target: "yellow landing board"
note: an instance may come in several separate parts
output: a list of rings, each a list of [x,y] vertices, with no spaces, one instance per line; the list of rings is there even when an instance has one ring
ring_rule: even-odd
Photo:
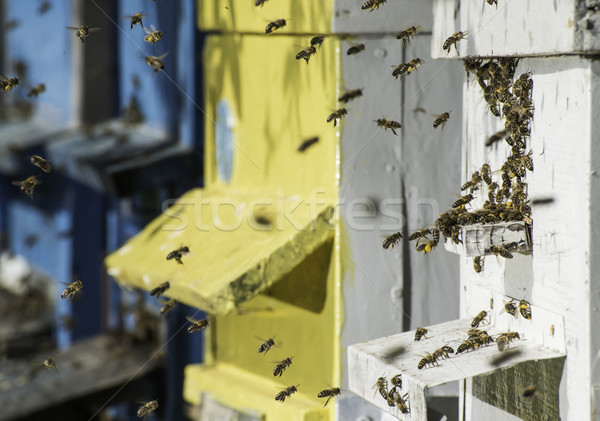
[[[197,189],[189,191],[121,248],[106,258],[107,272],[121,283],[149,290],[166,281],[170,281],[170,288],[164,295],[216,315],[227,313],[240,304],[276,282],[298,265],[318,247],[334,236],[333,209],[322,197],[287,196],[277,191],[237,190],[220,186],[207,189]],[[166,259],[168,253],[183,246],[189,247],[190,252],[181,257],[182,264]]]

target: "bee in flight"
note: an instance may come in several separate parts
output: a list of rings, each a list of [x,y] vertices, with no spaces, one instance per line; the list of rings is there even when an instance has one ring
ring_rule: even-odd
[[[289,357],[276,363],[273,373],[274,376],[281,376],[287,367],[288,368],[292,363],[292,358],[295,358],[293,357]]]
[[[314,137],[304,141],[298,148],[299,153],[300,152],[303,152],[311,146],[319,141],[319,139],[318,137]]]
[[[496,7],[498,5],[497,1],[499,0],[486,0],[486,2],[490,5],[494,5],[495,3]]]
[[[44,83],[40,83],[42,84],[39,84],[30,89],[27,94],[28,97],[35,97],[37,98],[39,94],[45,92],[46,88]]]
[[[278,29],[280,29],[286,26],[286,20],[284,19],[279,19],[271,22],[266,26],[265,33],[269,34],[273,32]]]
[[[158,404],[157,400],[153,400],[144,404],[138,409],[137,413],[137,417],[143,418],[145,420],[147,416],[158,408]]]
[[[267,0],[256,0],[255,2],[255,6],[260,6],[262,7]]]
[[[83,44],[85,42],[85,38],[89,36],[90,33],[99,31],[101,29],[97,27],[92,27],[91,29],[88,25],[83,25],[79,27],[66,27],[67,29],[76,31],[75,32],[75,36],[80,39]]]
[[[324,40],[325,36],[324,34],[320,34],[313,37],[310,41],[311,47],[316,47],[314,48],[320,47]]]
[[[76,293],[81,290],[83,286],[81,280],[76,280],[78,281],[75,281],[70,284],[62,283],[68,286],[62,291],[61,295],[61,299],[65,299],[69,296],[69,301],[70,303],[73,299]]]
[[[402,234],[399,232],[397,232],[386,237],[382,245],[384,249],[394,248],[394,246],[398,244],[402,238]]]
[[[408,75],[413,71],[417,69],[417,68],[425,62],[421,58],[416,58],[406,63],[403,63],[399,65],[394,67],[392,74],[396,79],[400,76],[401,77]]]
[[[364,10],[368,10],[371,12],[374,10],[379,8],[382,4],[386,3],[387,0],[369,0],[362,5],[361,9]]]
[[[461,197],[461,198],[457,200],[452,204],[452,208],[458,208],[467,204],[470,203],[471,200],[473,200],[473,196],[472,194],[468,194]]]
[[[290,396],[294,393],[298,391],[297,386],[300,386],[298,385],[293,385],[283,390],[276,395],[275,398],[276,401],[284,402],[287,397],[292,397]]]
[[[528,319],[526,320],[531,320],[532,315],[531,314],[531,307],[529,302],[525,300],[520,300],[519,305],[519,311],[523,318]]]
[[[147,35],[144,37],[144,41],[149,43],[152,45],[162,39],[164,34],[163,32],[156,29],[154,25],[150,25],[150,31],[146,28],[144,28],[145,31]]]
[[[51,165],[45,159],[40,156],[36,155],[33,155],[27,158],[30,160],[30,163],[36,166],[41,169],[46,173],[50,173],[51,169]]]
[[[336,388],[325,389],[319,392],[317,396],[319,398],[323,398],[327,397],[328,398],[325,404],[324,403],[324,407],[326,407],[328,403],[332,398],[341,394],[341,389],[336,387]]]
[[[162,315],[166,315],[167,314],[177,305],[177,301],[176,301],[172,299],[163,304],[160,310],[160,314]]]
[[[168,281],[162,283],[153,289],[148,293],[152,296],[156,296],[157,298],[163,295],[170,287],[170,283]]]
[[[56,363],[55,359],[51,357],[47,357],[43,362],[42,365],[46,370],[48,373],[53,370],[58,371],[58,368],[56,367]]]
[[[401,40],[404,47],[410,43],[410,39],[415,35],[420,28],[420,27],[411,26],[403,31],[399,32],[396,36],[396,39]]]
[[[263,341],[258,350],[259,354],[264,352],[265,356],[267,352],[275,345],[274,338],[273,336],[273,338],[269,338],[269,339],[265,341],[259,338],[259,339]]]
[[[503,310],[502,309],[500,313],[505,312],[516,318],[517,316],[517,307],[514,303],[514,299],[511,299],[511,300],[507,302],[505,300]]]
[[[298,60],[303,58],[306,62],[308,64],[310,57],[315,54],[316,54],[317,51],[315,46],[309,46],[297,53],[296,58]]]
[[[33,190],[38,183],[38,178],[34,175],[33,175],[22,181],[14,181],[12,182],[13,186],[17,186],[23,192],[28,196],[33,199]]]
[[[52,5],[49,1],[42,1],[38,8],[37,12],[41,15],[45,14],[47,12],[51,9]]]
[[[513,257],[512,253],[507,250],[504,246],[491,246],[490,248],[490,252],[495,255],[497,256],[499,255],[507,259],[512,259]]]
[[[168,253],[166,257],[166,260],[170,260],[174,259],[176,260],[178,264],[183,264],[182,259],[181,261],[182,256],[189,253],[190,252],[189,247],[185,246],[183,246],[179,248]]]
[[[442,131],[444,127],[450,116],[449,112],[444,112],[443,114],[437,115],[435,120],[433,123],[433,128],[438,128],[441,124],[441,127]]]
[[[342,117],[342,116],[347,115],[347,109],[345,108],[340,108],[332,113],[328,116],[327,121],[328,123],[332,121],[334,122],[334,127],[336,127],[338,122]]]
[[[392,131],[395,136],[398,133],[394,130],[402,127],[400,123],[396,121],[385,119],[387,118],[381,118],[373,121],[377,122],[376,123],[378,127],[382,127],[387,130],[388,128]]]
[[[475,328],[479,327],[480,323],[482,323],[485,318],[486,318],[488,314],[486,311],[482,311],[476,315],[471,324],[472,329],[473,328]]]
[[[18,85],[19,85],[19,79],[15,77],[16,78],[7,78],[3,76],[0,76],[0,90],[3,92],[7,92],[11,90]]]
[[[140,24],[142,28],[144,28],[143,21],[143,17],[146,17],[146,15],[140,12],[138,12],[130,16],[126,16],[125,18],[130,20],[130,31],[135,25]]]
[[[200,331],[208,327],[209,323],[207,319],[203,319],[198,321],[188,316],[188,317],[185,318],[190,322],[190,324],[187,329],[187,333],[192,333]]]
[[[443,44],[443,50],[446,50],[448,54],[449,54],[453,45],[455,46],[455,50],[458,52],[456,44],[462,39],[466,39],[466,35],[468,35],[468,31],[459,31],[450,36]]]
[[[160,70],[164,70],[165,66],[162,60],[166,57],[168,53],[165,53],[160,56],[156,57],[157,56],[145,56],[144,58],[147,65],[153,68],[153,74],[155,74]]]
[[[427,329],[422,327],[418,327],[415,332],[414,340],[416,341],[420,341],[427,333],[428,331]]]
[[[361,43],[352,46],[347,50],[347,54],[348,56],[353,55],[355,55],[359,53],[365,49],[365,45]]]
[[[358,97],[362,96],[362,89],[354,89],[356,90],[351,90],[346,92],[337,99],[341,102],[346,103]]]

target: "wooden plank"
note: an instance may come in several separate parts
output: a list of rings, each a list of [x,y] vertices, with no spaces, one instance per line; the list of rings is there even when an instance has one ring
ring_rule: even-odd
[[[446,250],[468,257],[493,255],[490,250],[492,246],[506,246],[510,252],[527,253],[531,251],[530,229],[524,222],[517,221],[492,224],[474,224],[461,227],[461,231],[460,238],[462,243],[457,244],[450,240],[445,240],[445,246]]]

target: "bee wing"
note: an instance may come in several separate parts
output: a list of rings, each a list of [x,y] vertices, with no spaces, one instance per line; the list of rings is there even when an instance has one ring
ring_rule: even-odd
[[[74,31],[81,29],[78,27],[73,27],[67,26],[66,28],[70,30],[76,30]]]
[[[21,186],[23,182],[24,181],[12,181],[11,184],[16,186],[21,187]]]
[[[193,317],[187,316],[186,317],[186,318],[189,322],[194,324],[199,323],[199,321],[192,318]]]
[[[153,31],[149,30],[149,29],[145,27],[143,28],[145,32],[149,35],[152,34]],[[151,25],[151,29],[153,26],[154,25]]]
[[[93,28],[89,28],[88,31],[91,32],[97,32],[101,30],[101,28],[99,27],[91,27]]]
[[[164,59],[169,53],[170,52],[167,52],[157,57],[160,60]]]

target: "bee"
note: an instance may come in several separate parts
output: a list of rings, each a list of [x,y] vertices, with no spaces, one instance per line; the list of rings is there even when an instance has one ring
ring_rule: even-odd
[[[145,419],[150,413],[154,411],[158,408],[158,404],[157,400],[153,400],[146,403],[141,406],[140,407],[137,412],[137,417],[143,418],[145,421]]]
[[[312,55],[316,54],[317,49],[313,46],[309,46],[297,53],[296,58],[297,60],[302,59],[304,59],[308,65],[309,60]]]
[[[474,340],[467,340],[465,341],[459,345],[456,351],[456,354],[458,354],[471,350],[475,348],[475,342],[472,341]]]
[[[80,39],[83,44],[85,40],[85,39],[90,33],[95,32],[100,30],[100,28],[95,27],[91,28],[87,25],[83,25],[79,27],[66,27],[67,29],[76,31],[75,32],[75,36]]]
[[[433,240],[425,239],[419,239],[417,242],[416,251],[418,252],[422,252],[425,254],[429,253],[431,251],[436,247],[437,247],[438,243]],[[420,244],[418,243],[421,242]]]
[[[486,163],[482,165],[481,170],[481,175],[484,182],[489,186],[492,182],[490,165]]]
[[[409,241],[412,241],[426,236],[430,234],[431,234],[431,230],[428,228],[423,228],[421,229],[416,231],[410,234],[409,239]]]
[[[396,39],[401,40],[402,40],[402,45],[405,46],[409,44],[410,43],[410,39],[415,35],[420,27],[411,26],[403,31],[399,32],[396,36]]]
[[[401,374],[398,374],[396,375],[390,379],[390,382],[393,386],[398,388],[402,388],[402,383]]]
[[[425,63],[421,58],[416,58],[406,63],[403,63],[395,67],[392,74],[397,80],[398,76],[402,77],[411,73],[412,71],[417,69],[421,65]]]
[[[150,25],[150,30],[143,28],[147,35],[144,37],[144,41],[149,43],[152,45],[162,39],[164,34],[163,32],[156,29],[154,25]]]
[[[21,191],[25,192],[30,198],[33,198],[33,192],[35,187],[38,183],[38,180],[36,176],[31,176],[26,179],[27,180],[19,181],[13,181],[12,184],[19,187]]]
[[[35,97],[37,98],[39,94],[45,92],[46,88],[44,83],[40,83],[42,84],[39,84],[30,89],[27,94],[28,97]]]
[[[493,338],[486,333],[488,332],[482,332],[475,338],[474,339],[478,346],[484,345],[488,345],[489,343],[493,342]]]
[[[174,259],[176,260],[178,264],[183,264],[182,259],[181,261],[182,256],[189,253],[190,252],[189,247],[185,246],[183,246],[179,248],[168,253],[166,257],[166,260],[170,260]]]
[[[256,0],[255,2],[255,6],[261,6],[261,7],[265,4],[267,0]]]
[[[534,396],[537,390],[536,386],[532,385],[523,389],[522,394],[523,397],[528,398]]]
[[[140,108],[139,103],[135,95],[132,95],[128,104],[122,111],[123,125],[126,127],[134,127],[144,122],[145,121],[145,117]]]
[[[347,109],[345,108],[340,108],[332,113],[328,116],[327,121],[328,123],[332,121],[334,122],[334,127],[336,127],[338,122],[342,117],[342,116],[347,115]]]
[[[473,267],[476,273],[481,273],[483,269],[484,263],[484,257],[480,256],[476,256],[473,261]]]
[[[176,301],[172,299],[164,303],[160,310],[160,314],[162,315],[166,315],[167,314],[177,305],[177,301]]]
[[[311,47],[316,47],[314,48],[320,47],[324,40],[325,36],[324,34],[320,34],[313,37],[312,37],[310,41]]]
[[[379,8],[382,4],[386,3],[386,0],[369,0],[363,4],[361,8],[363,10],[371,9],[368,11],[372,12],[374,10]]]
[[[19,85],[19,79],[15,77],[13,78],[7,78],[3,76],[0,76],[0,89],[4,92],[10,91],[11,90],[15,87]]]
[[[260,346],[258,350],[259,353],[263,353],[264,352],[265,354],[275,345],[274,340],[274,338],[269,338],[269,339],[263,342]]]
[[[30,161],[30,163],[36,166],[41,169],[46,173],[50,173],[51,169],[51,165],[43,158],[37,155],[33,155],[28,157]]]
[[[76,293],[81,290],[83,286],[81,281],[78,280],[71,283],[72,284],[62,283],[68,286],[62,291],[61,295],[61,299],[65,299],[65,298],[69,297],[69,301],[70,303],[73,299]]]
[[[374,386],[379,392],[382,397],[387,400],[388,394],[388,386],[387,379],[384,377],[379,377]]]
[[[458,52],[456,44],[461,40],[466,38],[466,35],[468,35],[468,31],[459,31],[450,36],[443,44],[443,50],[447,50],[448,55],[449,54],[453,45],[455,46],[455,50]]]
[[[426,356],[422,358],[418,364],[417,368],[420,370],[423,369],[426,365],[430,365],[432,366],[437,365],[437,359],[434,355],[428,354]]]
[[[278,393],[275,398],[276,401],[284,402],[286,398],[291,396],[293,393],[297,392],[297,386],[300,386],[298,385],[293,385]]]
[[[454,349],[447,345],[441,348],[434,351],[433,355],[435,358],[440,360],[445,358],[449,358],[449,354],[453,354],[454,353]]]
[[[378,127],[382,127],[387,130],[388,128],[392,131],[395,136],[398,133],[394,130],[402,127],[400,123],[396,121],[390,120],[388,120],[384,118],[381,118],[373,121],[377,122],[376,123]]]
[[[276,376],[281,376],[287,367],[289,367],[292,363],[292,358],[295,358],[293,357],[289,357],[285,359],[278,362],[274,369],[273,374],[276,378]]]
[[[207,319],[203,319],[198,321],[188,316],[188,317],[185,318],[190,322],[190,324],[187,329],[187,333],[192,333],[200,331],[204,329],[209,326],[209,322]]]
[[[406,414],[410,413],[410,408],[407,404],[408,399],[408,393],[407,393],[402,397],[398,396],[396,400],[396,405],[399,410],[404,414]]]
[[[452,204],[452,208],[457,208],[464,205],[468,204],[472,199],[473,201],[473,196],[472,194],[468,194],[463,196]]]
[[[519,311],[523,318],[528,319],[526,320],[531,320],[532,317],[530,303],[525,300],[520,300],[518,307],[519,307]]]
[[[357,89],[349,91],[346,92],[337,99],[341,102],[346,103],[358,97],[362,96],[362,89]]]
[[[485,145],[485,146],[489,147],[493,145],[495,143],[501,141],[507,136],[508,132],[507,130],[502,130],[492,135],[486,140]]]
[[[266,33],[268,34],[274,32],[275,30],[283,28],[286,24],[286,20],[284,19],[279,19],[269,23],[266,27],[265,32]]]
[[[156,57],[158,56],[145,56],[145,63],[149,66],[153,68],[153,74],[155,74],[160,70],[164,70],[165,66],[162,60],[166,57],[168,53],[164,53],[163,55]]]
[[[45,1],[41,2],[38,8],[37,12],[41,15],[45,14],[47,12],[51,9],[52,5],[49,1]]]
[[[511,341],[515,339],[520,339],[519,334],[516,332],[507,332],[505,333],[500,335],[496,340],[499,351],[503,351],[508,348]]]
[[[432,241],[437,247],[437,245],[439,242],[440,230],[436,228],[434,228],[431,230],[432,234]]]
[[[402,234],[399,232],[397,232],[386,237],[382,245],[384,249],[389,249],[390,247],[393,249],[395,245],[399,245],[398,244],[402,238]]]
[[[514,303],[514,299],[509,300],[511,301],[506,302],[505,300],[503,309],[500,313],[505,312],[509,314],[514,317],[517,317],[517,307]]]
[[[490,5],[494,5],[494,3],[497,7],[497,1],[499,0],[486,0],[486,2]]]
[[[550,328],[550,332],[551,336],[554,336],[555,332],[555,328],[554,325],[551,325]]]
[[[319,392],[317,396],[318,398],[322,398],[326,397],[328,398],[324,406],[325,407],[326,407],[329,401],[334,397],[341,394],[341,389],[336,387],[336,388],[325,389]]]
[[[157,298],[164,294],[170,287],[170,283],[168,281],[162,283],[150,291],[150,296],[156,296]]]
[[[311,146],[319,141],[319,137],[314,137],[309,139],[308,139],[303,142],[302,143],[298,148],[298,150],[299,152],[303,152]]]
[[[395,406],[398,398],[400,398],[400,395],[396,387],[392,387],[389,391],[387,395],[386,401],[390,407]]]
[[[443,113],[437,116],[437,117],[433,123],[433,128],[437,128],[441,125],[442,131],[444,127],[450,116],[449,112],[445,112]]]
[[[365,45],[361,43],[359,44],[354,45],[347,50],[347,55],[355,55],[359,53],[365,49]]]
[[[486,311],[482,311],[476,315],[471,324],[472,329],[473,328],[477,328],[482,321],[487,317],[488,313]]]
[[[497,256],[499,255],[507,259],[512,259],[513,257],[512,253],[507,250],[504,246],[491,246],[490,248],[490,252],[495,255]]]
[[[47,371],[48,373],[53,370],[58,371],[58,368],[57,370],[55,359],[51,357],[47,357],[43,362],[42,365]]]
[[[472,175],[471,179],[465,183],[461,186],[461,191],[463,191],[469,189],[471,193],[479,188],[478,185],[481,183],[482,179],[480,174],[479,171],[475,171]]]
[[[529,171],[533,171],[533,161],[531,157],[532,151],[531,151],[526,155],[524,155],[521,159],[523,163],[523,164]]]
[[[472,328],[468,330],[468,335],[469,335],[468,339],[472,339],[475,337],[479,336],[483,331],[476,328]]]
[[[135,25],[140,24],[143,29],[144,27],[142,18],[147,16],[146,15],[140,12],[136,13],[132,14],[134,15],[128,16],[125,18],[130,19],[130,31]]]

